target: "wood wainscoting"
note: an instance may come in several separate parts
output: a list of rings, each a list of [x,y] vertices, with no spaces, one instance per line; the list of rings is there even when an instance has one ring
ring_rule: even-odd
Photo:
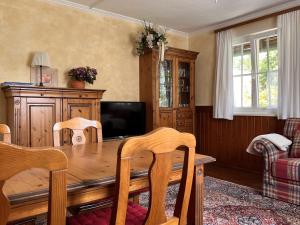
[[[263,159],[260,157],[248,154],[245,150],[254,137],[261,134],[272,133],[282,133],[284,124],[284,120],[279,120],[275,117],[267,116],[235,116],[233,121],[218,119],[213,119],[213,110],[212,106],[196,106],[196,126],[197,148],[197,152],[202,154],[209,155],[216,158],[218,164],[234,168],[242,169],[255,172],[262,172],[263,166]]]

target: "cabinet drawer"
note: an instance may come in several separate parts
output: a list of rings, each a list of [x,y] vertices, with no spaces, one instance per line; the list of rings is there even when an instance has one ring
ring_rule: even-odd
[[[178,126],[191,126],[192,128],[193,124],[193,120],[191,119],[184,119],[180,118],[182,119],[177,119],[176,124]]]
[[[87,99],[95,99],[99,98],[98,93],[96,92],[81,92],[75,91],[77,92],[69,92],[63,93],[63,97],[66,98],[71,98],[82,99],[80,98]]]
[[[177,120],[176,122],[177,126],[185,126],[185,122],[182,120]]]
[[[46,98],[59,98],[61,97],[61,93],[59,92],[45,91],[47,90],[43,91],[44,90],[40,91],[28,91],[23,93],[23,92],[19,94],[19,96],[24,97],[32,97],[32,98],[36,97],[39,98],[37,97]]]
[[[176,128],[178,131],[182,132],[193,133],[193,127],[191,126],[192,127],[188,126],[180,126]]]
[[[192,128],[193,124],[193,120],[191,119],[186,119],[185,122],[185,126],[191,126]]]
[[[177,119],[186,119],[193,118],[193,114],[192,111],[178,111],[177,114]]]

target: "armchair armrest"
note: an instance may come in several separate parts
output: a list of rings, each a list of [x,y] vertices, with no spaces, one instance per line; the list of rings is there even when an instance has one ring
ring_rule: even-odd
[[[283,151],[278,149],[273,143],[268,140],[263,138],[263,139],[258,140],[253,143],[253,148],[258,152],[262,153],[264,158],[265,164],[265,170],[269,170],[271,167],[271,163],[281,158],[288,158],[288,151]]]

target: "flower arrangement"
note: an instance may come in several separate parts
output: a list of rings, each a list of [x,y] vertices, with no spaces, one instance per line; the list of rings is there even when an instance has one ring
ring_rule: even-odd
[[[165,45],[169,42],[167,42],[166,33],[166,28],[165,28],[161,26],[156,26],[149,24],[151,23],[144,22],[144,31],[138,33],[137,39],[136,42],[137,46],[136,47],[137,54],[140,55],[144,54],[145,49],[148,48],[162,48],[164,52],[165,49]]]
[[[96,79],[97,71],[96,69],[88,67],[80,67],[71,69],[68,73],[69,76],[74,80],[80,81],[84,81],[88,83],[93,84]]]

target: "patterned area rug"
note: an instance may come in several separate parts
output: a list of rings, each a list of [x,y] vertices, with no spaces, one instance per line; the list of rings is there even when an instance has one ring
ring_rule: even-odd
[[[205,192],[204,215],[204,225],[300,225],[300,206],[295,205],[272,199],[266,197],[262,197],[261,193],[251,188],[239,185],[229,182],[210,177],[205,177]],[[169,188],[166,199],[166,209],[168,217],[172,216],[179,185],[174,185]],[[141,204],[147,207],[148,203],[149,193],[145,193],[141,195],[140,200]]]

